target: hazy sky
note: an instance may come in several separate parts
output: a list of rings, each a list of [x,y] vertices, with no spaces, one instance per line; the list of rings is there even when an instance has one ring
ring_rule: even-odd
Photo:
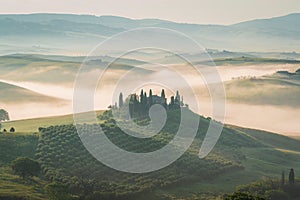
[[[0,0],[0,13],[45,13],[74,13],[100,15],[114,15],[132,18],[157,18],[180,22],[215,24],[230,24],[257,18],[267,18],[284,15],[291,13],[300,12],[300,0]]]

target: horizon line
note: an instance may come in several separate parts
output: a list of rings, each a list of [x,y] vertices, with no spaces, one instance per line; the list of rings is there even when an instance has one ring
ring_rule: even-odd
[[[116,17],[126,19],[139,21],[140,20],[157,20],[174,23],[180,24],[199,25],[208,25],[225,26],[229,26],[247,22],[249,22],[257,20],[268,20],[276,18],[284,17],[292,15],[300,15],[300,12],[294,12],[283,15],[278,15],[267,18],[255,18],[234,23],[227,24],[207,23],[202,23],[186,22],[174,21],[166,19],[156,18],[133,18],[119,15],[115,15],[109,14],[99,15],[91,13],[72,13],[54,12],[32,12],[28,13],[0,13],[0,16],[7,15],[70,15],[85,16],[104,17]]]

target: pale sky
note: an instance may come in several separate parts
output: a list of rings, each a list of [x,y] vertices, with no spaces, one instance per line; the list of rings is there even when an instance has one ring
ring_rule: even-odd
[[[137,19],[144,18],[156,18],[180,22],[210,24],[231,24],[252,19],[265,18],[269,18],[294,13],[300,13],[300,0],[146,0],[63,0],[0,0],[0,14],[17,13],[67,13],[101,15],[114,15]]]

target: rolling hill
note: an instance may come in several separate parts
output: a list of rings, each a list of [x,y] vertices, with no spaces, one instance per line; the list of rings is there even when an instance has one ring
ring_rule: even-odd
[[[300,87],[300,75],[295,73],[284,72],[278,72],[272,75],[265,76],[259,77],[242,77],[226,82],[225,83],[227,98],[229,101],[238,102],[257,105],[270,105],[283,106],[295,108],[299,108],[300,106],[299,101]]]
[[[0,98],[0,102],[3,103],[7,103],[11,104],[12,103],[19,103],[32,102],[30,103],[38,102],[43,103],[41,102],[56,103],[63,103],[65,100],[40,94],[24,88],[3,82],[0,81],[0,93],[3,94]]]
[[[296,13],[285,16],[268,19],[259,19],[226,26],[222,25],[212,25],[190,24],[178,23],[156,19],[145,19],[135,20],[127,18],[112,16],[70,15],[72,14],[39,14],[17,15],[0,15],[0,25],[5,28],[0,30],[1,37],[0,42],[1,50],[12,53],[20,51],[19,47],[23,47],[23,52],[42,52],[46,53],[55,52],[76,52],[75,48],[81,50],[77,53],[86,53],[99,43],[108,37],[121,32],[135,28],[148,27],[157,27],[171,29],[185,33],[207,48],[224,49],[228,49],[236,51],[261,51],[265,52],[270,51],[299,51],[299,37],[300,33],[299,24],[300,14]],[[178,42],[169,38],[170,42]]]
[[[71,87],[75,80],[76,75],[85,57],[75,56],[42,55],[34,54],[14,54],[10,55],[0,56],[0,79],[11,81],[24,82],[37,82],[47,84],[52,84]],[[111,70],[124,70],[124,71],[132,69],[137,65],[145,64],[145,62],[133,59],[126,58],[122,58],[115,60],[114,57],[107,56],[103,56],[95,57],[89,57],[89,61],[87,62],[90,66],[87,72],[91,72],[94,70],[99,70],[104,69],[110,62],[114,62],[109,65]],[[141,73],[147,73],[152,71],[150,70],[140,68],[137,70]]]
[[[26,134],[22,133],[15,133],[0,134],[0,142],[6,140],[5,152],[10,152],[9,149],[15,149],[7,154],[11,160],[18,156],[18,150],[11,146],[12,142],[19,147],[28,149],[28,156],[32,157],[34,147],[36,156],[42,165],[44,173],[48,180],[61,181],[72,185],[86,179],[100,182],[100,186],[95,186],[100,193],[94,194],[103,197],[105,190],[112,195],[117,195],[122,198],[138,199],[142,198],[147,199],[215,199],[220,194],[234,191],[236,186],[260,179],[265,176],[275,178],[279,178],[282,170],[293,167],[296,172],[300,171],[297,162],[300,158],[300,141],[284,136],[264,131],[226,125],[214,150],[204,159],[198,159],[199,145],[202,141],[210,119],[201,117],[198,135],[189,149],[180,159],[165,169],[145,174],[131,174],[118,172],[107,167],[94,159],[85,149],[80,141],[75,128],[71,123],[71,116],[58,116],[56,117],[7,122],[9,126],[19,126],[18,130],[22,132],[23,128],[27,130]],[[121,134],[112,120],[100,121],[108,137],[118,146],[133,151],[147,151],[165,144],[169,140],[176,129],[174,125],[179,113],[173,111],[168,113],[171,118],[161,133],[149,140],[141,139],[132,140]],[[2,155],[1,160],[2,164],[0,177],[10,177],[9,179],[1,180],[0,184],[12,184],[16,179],[6,166],[9,162]],[[39,141],[29,143],[25,142],[34,138],[31,131],[41,126],[49,127],[41,130]],[[19,196],[21,188],[19,184],[11,186],[19,190],[6,190],[6,195]],[[37,199],[45,196],[42,190],[37,194],[32,195]],[[44,180],[38,180],[36,187],[40,188]],[[85,125],[88,131],[94,125]],[[25,152],[21,150],[23,157]],[[1,144],[0,148],[5,148]],[[78,189],[76,195],[80,193]]]

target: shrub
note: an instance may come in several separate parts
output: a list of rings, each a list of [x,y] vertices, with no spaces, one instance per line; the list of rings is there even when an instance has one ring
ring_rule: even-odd
[[[45,186],[45,188],[44,188],[50,200],[69,200],[71,199],[71,195],[67,186],[61,183],[57,182],[53,182]]]
[[[10,130],[11,133],[15,132],[15,128],[13,127],[11,127]]]
[[[271,200],[285,200],[289,199],[289,197],[285,192],[278,190],[268,190],[270,191],[266,191],[265,195],[266,199]]]
[[[235,193],[228,195],[223,199],[226,200],[265,200],[264,198],[256,196],[252,196],[251,194],[247,193],[239,192],[235,192]]]
[[[38,162],[31,159],[29,158],[24,157],[20,158],[17,158],[17,159],[13,161],[12,166],[12,170],[13,168],[14,173],[18,175],[24,179],[27,177],[37,176],[40,174],[41,168],[39,163]]]

